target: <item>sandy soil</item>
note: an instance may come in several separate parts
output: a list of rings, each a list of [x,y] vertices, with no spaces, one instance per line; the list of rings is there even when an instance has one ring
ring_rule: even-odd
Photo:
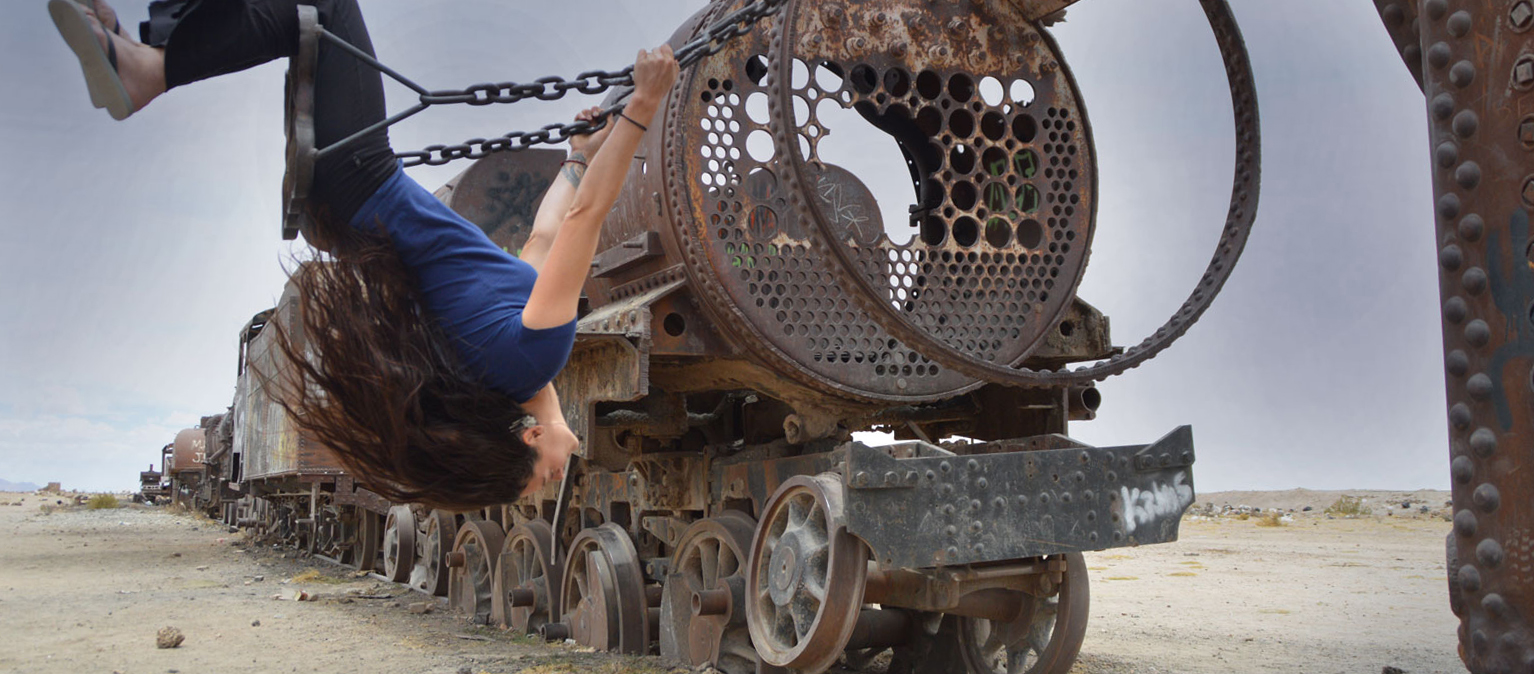
[[[212,523],[141,506],[103,510],[68,508],[42,512],[56,497],[0,493],[0,633],[0,672],[301,672],[450,673],[570,672],[660,674],[668,669],[655,658],[624,658],[547,645],[471,625],[441,609],[422,616],[409,610],[424,597],[321,562],[288,558],[281,550],[233,545],[243,539]],[[1455,620],[1447,607],[1443,569],[1444,492],[1359,493],[1374,513],[1358,518],[1331,518],[1323,512],[1340,492],[1213,493],[1199,498],[1227,515],[1186,517],[1179,543],[1091,554],[1092,624],[1075,674],[1288,672],[1311,674],[1379,672],[1388,665],[1412,674],[1464,671],[1455,654]],[[1240,519],[1238,506],[1295,511],[1291,521],[1267,527],[1263,512]],[[187,637],[179,649],[157,649],[156,630],[177,626]],[[314,602],[283,600],[297,589],[318,597]],[[283,583],[301,574],[317,579]]]

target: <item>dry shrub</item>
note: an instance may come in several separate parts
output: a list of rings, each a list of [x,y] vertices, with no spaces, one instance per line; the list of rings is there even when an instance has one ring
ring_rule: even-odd
[[[1324,512],[1329,515],[1345,517],[1357,517],[1371,514],[1372,510],[1364,505],[1362,497],[1344,495],[1340,497],[1332,504],[1326,508]]]
[[[1273,511],[1259,518],[1256,522],[1256,526],[1267,527],[1276,527],[1285,526],[1286,523],[1282,520],[1282,514],[1277,511]]]
[[[87,507],[92,510],[107,509],[114,509],[120,507],[118,499],[113,494],[98,494],[90,498],[87,502]]]

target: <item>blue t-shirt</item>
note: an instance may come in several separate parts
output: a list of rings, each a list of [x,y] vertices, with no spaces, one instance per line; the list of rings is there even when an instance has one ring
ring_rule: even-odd
[[[381,223],[405,265],[415,273],[426,309],[439,321],[456,347],[462,364],[488,387],[507,394],[519,403],[527,401],[555,377],[568,361],[576,331],[575,321],[548,329],[530,329],[523,326],[522,313],[537,277],[536,269],[493,244],[483,231],[452,210],[398,169],[357,212],[350,225],[366,232],[376,233]]]

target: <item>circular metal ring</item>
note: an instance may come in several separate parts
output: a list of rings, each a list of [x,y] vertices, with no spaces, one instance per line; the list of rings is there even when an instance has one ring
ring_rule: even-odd
[[[1017,618],[1006,623],[978,618],[961,617],[958,627],[959,650],[969,674],[1066,674],[1074,664],[1085,636],[1089,615],[1089,578],[1082,553],[1065,553],[1066,570],[1057,594],[1050,597],[1030,597]]]
[[[751,545],[746,590],[747,621],[751,638],[761,659],[771,665],[813,672],[824,671],[845,648],[859,617],[867,570],[868,548],[845,530],[842,484],[834,473],[815,476],[798,475],[783,483],[765,506]]]
[[[457,526],[454,515],[439,509],[433,509],[424,520],[418,521],[416,562],[410,573],[409,584],[416,589],[434,596],[445,596],[448,589],[447,558]]]
[[[572,638],[581,645],[600,650],[616,651],[628,654],[645,654],[649,641],[648,609],[640,563],[632,541],[621,527],[610,522],[580,532],[568,549],[560,593],[561,621],[568,626]]]
[[[662,658],[696,668],[707,665],[726,674],[750,674],[756,671],[757,656],[745,623],[745,594],[748,552],[756,523],[749,516],[732,511],[722,516],[696,521],[684,531],[672,560],[671,571],[667,576],[660,608],[660,647]]]
[[[547,521],[534,520],[515,526],[507,534],[496,569],[494,593],[493,621],[522,634],[533,634],[544,624],[554,621],[551,611],[560,605],[561,574],[564,564],[564,555],[551,559],[552,531]]]
[[[496,562],[504,545],[505,534],[495,522],[483,520],[465,522],[459,530],[453,545],[453,558],[462,562],[451,565],[448,571],[449,585],[448,595],[451,606],[469,616],[474,624],[488,624],[491,617],[495,593]]]
[[[409,580],[411,569],[415,566],[416,534],[417,526],[413,511],[406,505],[390,507],[384,526],[383,539],[381,552],[383,557],[384,575],[391,582],[403,583]]]

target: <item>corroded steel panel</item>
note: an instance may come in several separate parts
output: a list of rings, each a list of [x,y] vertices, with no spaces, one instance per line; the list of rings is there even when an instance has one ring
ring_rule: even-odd
[[[202,470],[204,459],[206,455],[206,443],[204,430],[200,429],[184,429],[177,434],[172,444],[171,463],[169,472],[176,473]]]
[[[1460,618],[1460,653],[1472,672],[1534,672],[1534,454],[1528,439],[1534,436],[1534,312],[1534,239],[1529,216],[1534,206],[1534,4],[1527,0],[1375,2],[1394,42],[1424,90],[1429,118],[1451,448],[1454,530],[1448,541],[1450,606]]]

